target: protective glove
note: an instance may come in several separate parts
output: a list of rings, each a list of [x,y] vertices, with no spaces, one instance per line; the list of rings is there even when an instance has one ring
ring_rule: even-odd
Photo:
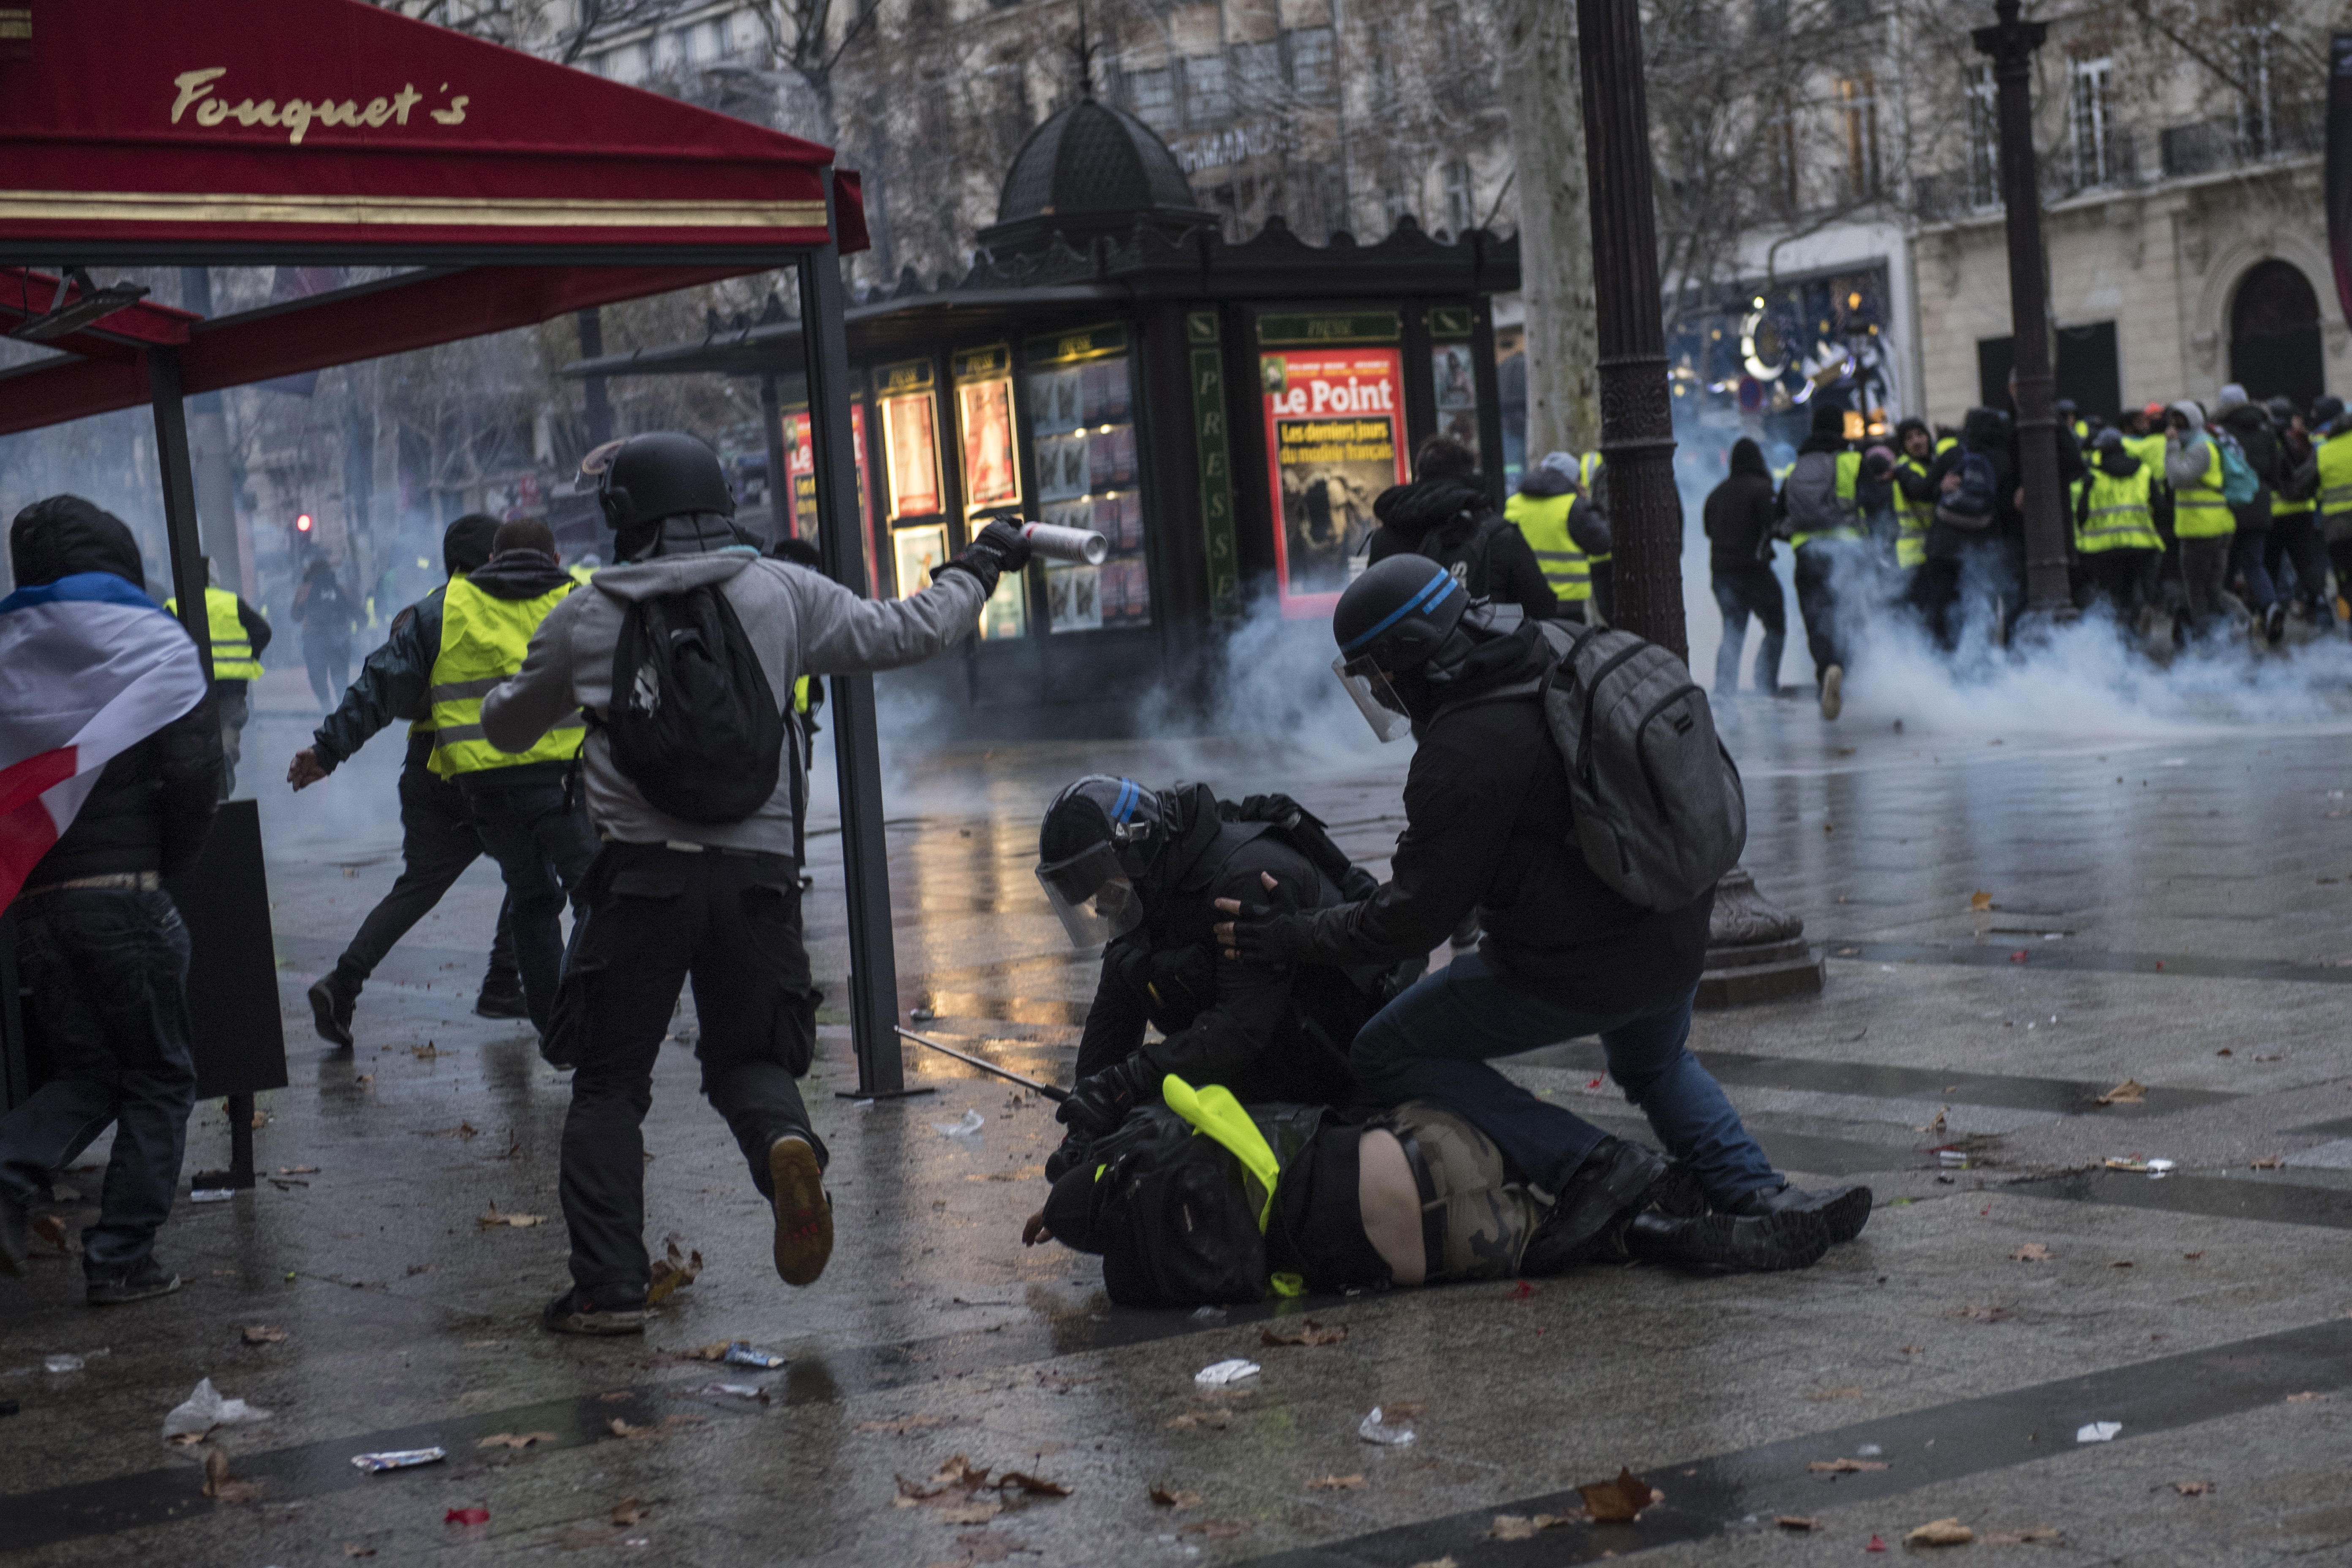
[[[1319,828],[1324,825],[1286,795],[1274,793],[1248,796],[1234,806],[1220,812],[1227,820],[1244,822],[1265,822],[1286,829],[1296,827],[1303,821]]]
[[[1305,962],[1312,956],[1309,922],[1287,887],[1265,875],[1268,902],[1244,902],[1231,899],[1216,900],[1216,908],[1232,918],[1214,929],[1229,957],[1257,963],[1286,965]]]
[[[1135,1106],[1157,1099],[1157,1078],[1148,1064],[1138,1055],[1080,1080],[1072,1087],[1069,1098],[1057,1108],[1056,1120],[1076,1131],[1099,1137],[1116,1130]]]
[[[1341,879],[1341,893],[1348,902],[1360,902],[1376,895],[1382,885],[1378,878],[1362,867],[1351,865],[1346,877]]]
[[[964,551],[931,572],[935,583],[948,571],[964,571],[982,584],[984,595],[993,595],[1002,573],[1023,570],[1031,559],[1031,548],[1017,523],[1000,520],[990,522]]]

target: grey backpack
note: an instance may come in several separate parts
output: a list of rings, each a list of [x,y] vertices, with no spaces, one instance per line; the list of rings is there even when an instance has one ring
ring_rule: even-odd
[[[1632,633],[1545,621],[1538,629],[1558,658],[1539,686],[1549,729],[1568,769],[1577,846],[1596,876],[1628,900],[1651,910],[1674,910],[1689,905],[1738,862],[1746,839],[1744,791],[1737,767],[1717,736],[1707,699],[1679,658]]]
[[[1837,489],[1837,455],[1825,452],[1810,452],[1800,455],[1783,484],[1783,538],[1806,533],[1826,532],[1853,525],[1857,520],[1853,507],[1839,496]]]

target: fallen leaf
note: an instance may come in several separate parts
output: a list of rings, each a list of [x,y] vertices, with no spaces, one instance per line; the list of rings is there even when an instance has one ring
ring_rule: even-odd
[[[650,1510],[633,1496],[625,1499],[610,1510],[610,1517],[614,1526],[622,1527],[636,1524],[647,1517]]]
[[[1987,1531],[1980,1539],[1989,1545],[2015,1545],[2058,1541],[2063,1533],[2058,1527],[2038,1526],[2012,1531]]]
[[[652,1426],[635,1426],[618,1417],[608,1420],[607,1428],[614,1436],[627,1439],[646,1438],[659,1436],[658,1429]]]
[[[2116,1260],[2110,1263],[2109,1268],[2130,1268],[2135,1267],[2133,1260]]]
[[[1066,1393],[1077,1386],[1096,1381],[1093,1376],[1077,1376],[1040,1371],[1036,1375],[1036,1381],[1039,1386],[1061,1393]]]
[[[1249,1531],[1253,1527],[1248,1521],[1223,1520],[1205,1520],[1180,1527],[1179,1534],[1195,1535],[1213,1540],[1228,1540],[1236,1538]]]
[[[2015,1315],[2011,1310],[1997,1305],[1971,1305],[1954,1310],[1945,1315],[1958,1319],[1988,1323],[2008,1321]]]
[[[698,1248],[689,1254],[682,1254],[677,1240],[674,1237],[667,1241],[667,1257],[653,1262],[646,1297],[647,1305],[658,1304],[677,1291],[693,1283],[702,1270],[703,1261]]]
[[[422,1059],[433,1059],[456,1053],[441,1050],[435,1043],[428,1041],[425,1045],[410,1047],[414,1056]],[[471,1136],[470,1132],[461,1135]]]
[[[1055,1482],[1019,1471],[1004,1471],[992,1484],[1000,1492],[1017,1491],[1024,1496],[1057,1498],[1071,1496],[1070,1489]]]
[[[1309,1489],[1325,1491],[1360,1489],[1366,1484],[1365,1477],[1360,1473],[1347,1476],[1331,1475],[1312,1479],[1307,1484]]]
[[[544,1215],[527,1214],[501,1214],[493,1201],[488,1213],[478,1216],[478,1225],[486,1229],[503,1226],[520,1228],[537,1226],[544,1222]]]
[[[2283,1168],[2283,1156],[2272,1155],[2253,1159],[2250,1164],[2250,1168],[2259,1170],[2272,1170]]]
[[[2231,1057],[2234,1055],[2233,1048],[2225,1047],[2216,1050],[2215,1055],[2219,1057]]]
[[[2204,1249],[2182,1254],[2184,1259],[2192,1261],[2201,1259],[2205,1255]]]
[[[665,1428],[676,1428],[708,1424],[709,1416],[696,1414],[677,1413],[664,1416],[660,1425]]]
[[[343,1549],[345,1555],[350,1558],[365,1558],[376,1555],[376,1548],[358,1545],[354,1543],[345,1543]]]
[[[1656,1501],[1663,1495],[1622,1466],[1619,1476],[1613,1480],[1582,1484],[1577,1488],[1593,1519],[1605,1521],[1633,1521],[1643,1510]]]
[[[1925,1347],[1918,1345],[1906,1345],[1898,1348],[1899,1353],[1911,1354],[1924,1352]]]
[[[490,1517],[487,1507],[475,1506],[448,1510],[445,1514],[445,1523],[456,1523],[467,1526],[486,1524]]]
[[[2285,1396],[2285,1403],[2312,1403],[2322,1399],[2326,1396],[2317,1391],[2305,1391]]]
[[[2171,1483],[2172,1489],[2179,1494],[2184,1496],[2196,1496],[2207,1494],[2212,1490],[2212,1483],[2200,1480],[2178,1481]]]
[[[917,1414],[888,1420],[870,1420],[856,1423],[855,1431],[901,1435],[950,1424],[950,1418],[927,1414]],[[718,1359],[713,1356],[700,1359]]]
[[[1309,1318],[1298,1328],[1279,1330],[1265,1328],[1261,1330],[1261,1343],[1267,1346],[1320,1346],[1334,1345],[1343,1342],[1349,1334],[1346,1327],[1326,1328]]]
[[[277,1168],[277,1173],[282,1175],[296,1175],[320,1173],[320,1167],[307,1165],[291,1166]]]
[[[1201,1427],[1223,1430],[1228,1426],[1234,1413],[1227,1408],[1212,1408],[1184,1413],[1165,1423],[1166,1429],[1187,1430]]]
[[[1592,1515],[1581,1511],[1557,1515],[1541,1513],[1532,1516],[1496,1515],[1488,1534],[1491,1538],[1507,1541],[1528,1540],[1547,1530],[1591,1521]]]
[[[215,1448],[207,1452],[204,1463],[205,1479],[203,1488],[203,1495],[215,1496],[216,1488],[230,1479],[230,1462],[225,1450]]]
[[[61,1255],[69,1255],[67,1228],[61,1217],[55,1215],[43,1215],[34,1221],[31,1228],[34,1234],[50,1245]]]
[[[945,1524],[986,1524],[1003,1511],[1002,1505],[994,1500],[979,1500],[936,1508],[935,1511]]]
[[[1849,1385],[1814,1392],[1806,1396],[1809,1401],[1821,1402],[1856,1399],[1863,1397],[1865,1391],[1861,1385]]]
[[[1774,1522],[1780,1528],[1797,1531],[1812,1531],[1822,1529],[1822,1521],[1818,1517],[1785,1515],[1775,1515]]]
[[[284,1342],[288,1338],[288,1331],[282,1327],[257,1324],[245,1327],[242,1331],[243,1342],[249,1345]]]
[[[1976,1540],[1973,1531],[1959,1522],[1957,1518],[1948,1518],[1932,1521],[1912,1530],[1905,1538],[1907,1546],[1935,1546],[1966,1544]]]
[[[535,1443],[552,1443],[559,1440],[557,1434],[542,1431],[520,1434],[502,1432],[482,1437],[477,1444],[478,1450],[497,1447],[521,1450]]]
[[[1179,1510],[1199,1505],[1203,1500],[1202,1494],[1194,1491],[1171,1489],[1163,1484],[1153,1484],[1147,1494],[1153,1504],[1173,1510]]]
[[[1388,1418],[1401,1421],[1417,1419],[1425,1414],[1426,1404],[1423,1400],[1385,1402],[1385,1409]]]
[[[2147,1091],[2147,1087],[2130,1079],[2126,1079],[2096,1099],[2095,1103],[2102,1105],[2144,1103]]]
[[[1969,907],[1972,911],[1984,911],[1992,910],[1994,906],[1993,896],[1987,890],[1978,890],[1971,893],[1969,900]]]
[[[1836,1474],[1880,1471],[1888,1468],[1888,1462],[1846,1458],[1840,1458],[1832,1460],[1809,1462],[1807,1468],[1810,1472]]]
[[[2027,1243],[2021,1245],[2009,1256],[2012,1260],[2026,1261],[2045,1261],[2053,1258],[2053,1253],[2046,1245],[2038,1243]]]

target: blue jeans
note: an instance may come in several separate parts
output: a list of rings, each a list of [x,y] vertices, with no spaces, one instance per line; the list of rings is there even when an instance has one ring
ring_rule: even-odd
[[[1607,1055],[1610,1074],[1643,1111],[1669,1156],[1690,1164],[1717,1205],[1784,1181],[1747,1131],[1720,1087],[1685,1048],[1695,990],[1649,1012],[1612,1016],[1593,1016],[1553,1004],[1494,974],[1480,953],[1465,953],[1401,994],[1362,1028],[1351,1047],[1351,1064],[1370,1098],[1387,1106],[1419,1098],[1437,1101],[1475,1123],[1529,1181],[1555,1194],[1608,1133],[1563,1107],[1546,1102],[1486,1063],[1571,1038],[1597,1034]]]
[[[531,1021],[542,1035],[548,1032],[565,951],[561,918],[567,896],[579,888],[596,852],[595,839],[583,811],[567,802],[564,785],[553,783],[467,784],[466,795],[482,849],[499,863],[506,885],[514,951]]]
[[[151,1258],[155,1235],[172,1211],[196,1086],[184,984],[190,949],[188,934],[168,893],[123,889],[66,889],[18,900],[17,953],[29,1045],[50,1076],[0,1122],[0,1199],[22,1205],[111,1122],[116,1131],[96,1223],[83,1231],[85,1273],[93,1279],[127,1278]]]

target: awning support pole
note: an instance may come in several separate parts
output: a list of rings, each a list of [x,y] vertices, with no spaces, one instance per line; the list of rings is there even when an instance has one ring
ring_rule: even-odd
[[[850,1011],[859,1074],[855,1098],[894,1097],[927,1089],[908,1090],[896,1031],[899,1021],[874,690],[870,674],[832,676],[832,702],[851,957]],[[803,254],[797,262],[822,559],[828,576],[863,596],[868,594],[861,537],[863,529],[849,410],[853,395],[844,323],[845,306],[837,245],[830,237],[823,247]],[[825,172],[829,237],[837,232],[837,202],[831,171]]]

